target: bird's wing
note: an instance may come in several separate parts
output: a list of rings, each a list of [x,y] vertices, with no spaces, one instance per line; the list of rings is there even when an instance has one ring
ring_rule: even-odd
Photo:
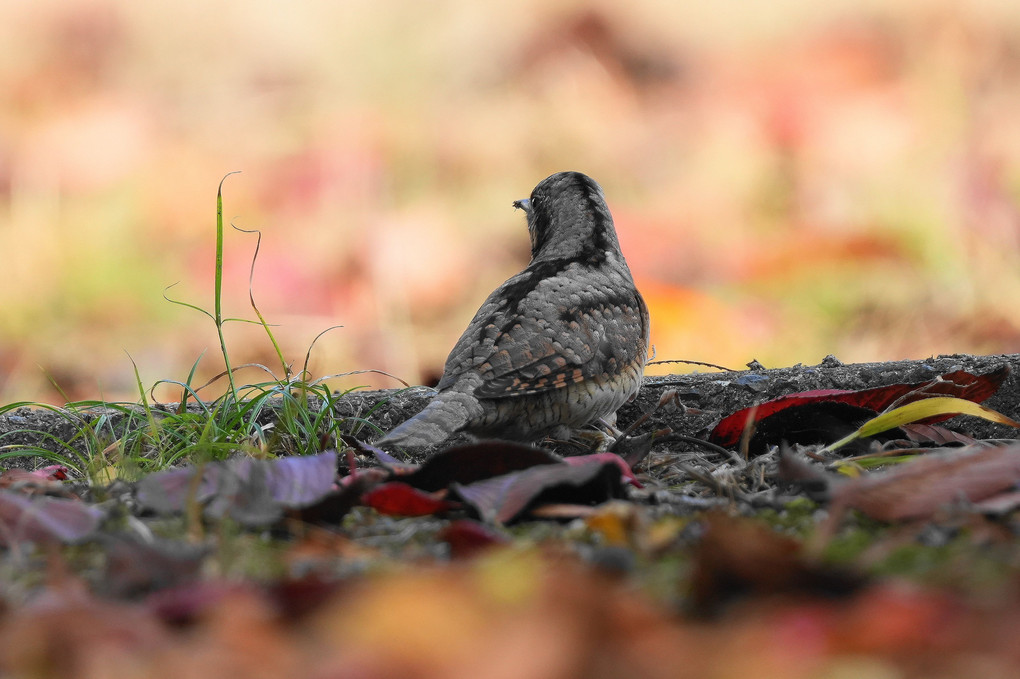
[[[560,330],[545,334],[533,334],[522,341],[513,341],[513,331],[504,334],[494,347],[493,355],[479,369],[485,381],[473,392],[480,398],[510,397],[549,391],[590,380],[609,381],[638,358],[638,350],[644,356],[646,344],[642,345],[641,315],[643,303],[629,304],[601,304],[585,309]]]
[[[481,374],[482,382],[473,392],[478,398],[506,398],[554,390],[591,379],[610,379],[639,358],[643,361],[647,351],[648,317],[644,302],[635,290],[622,295],[588,288],[584,299],[570,306],[560,306],[506,302],[514,296],[494,293],[482,307],[450,355],[439,389],[452,385],[467,371]],[[536,290],[531,296],[541,300],[545,294]]]

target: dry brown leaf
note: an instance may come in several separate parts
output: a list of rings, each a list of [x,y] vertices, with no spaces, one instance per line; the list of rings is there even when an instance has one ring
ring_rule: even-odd
[[[955,501],[978,502],[1010,488],[1020,481],[1020,444],[1002,447],[973,449],[968,447],[945,454],[932,454],[897,466],[896,468],[859,477],[831,489],[833,515],[839,515],[847,509],[857,509],[871,517],[883,521],[929,518],[940,508]]]

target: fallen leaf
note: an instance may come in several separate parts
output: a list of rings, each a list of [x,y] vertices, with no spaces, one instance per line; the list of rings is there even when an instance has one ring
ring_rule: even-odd
[[[485,522],[506,523],[520,517],[530,506],[546,503],[560,503],[594,505],[610,499],[624,497],[621,468],[616,462],[592,460],[582,464],[558,464],[544,465],[468,484],[454,483],[450,492],[475,509]]]
[[[336,451],[329,451],[316,455],[263,460],[244,458],[189,467],[152,474],[138,482],[137,497],[143,506],[161,513],[184,511],[190,493],[195,492],[195,501],[204,504],[207,515],[216,517],[228,514],[245,525],[266,525],[279,519],[285,509],[302,509],[316,504],[333,491],[336,483]],[[197,488],[193,491],[195,473],[203,474]]]
[[[927,382],[891,385],[855,391],[843,390],[816,390],[792,394],[738,411],[722,419],[710,434],[710,441],[725,447],[735,447],[740,441],[749,422],[756,428],[763,426],[763,421],[784,410],[822,403],[839,403],[866,411],[872,416],[894,405],[902,405],[935,396],[950,396],[979,403],[993,395],[1009,374],[1009,366],[1005,366],[980,376],[964,371],[956,371]],[[769,439],[757,445],[778,444],[782,439],[782,429],[777,427]],[[928,424],[947,419],[952,415],[937,415],[925,420]],[[859,411],[851,410],[850,421],[857,420],[852,429],[860,424]],[[799,444],[820,442],[800,440]]]
[[[763,453],[769,446],[784,443],[791,445],[809,445],[841,439],[855,432],[861,424],[874,417],[875,412],[866,408],[835,401],[818,401],[787,408],[757,422],[748,447],[749,453],[754,455]],[[897,432],[890,432],[889,437],[895,437]]]
[[[59,464],[52,464],[31,472],[32,474],[46,480],[55,481],[60,481],[67,480],[70,476],[70,471],[66,466]]]
[[[995,411],[968,400],[952,397],[934,397],[918,400],[885,412],[862,424],[857,430],[822,449],[820,453],[833,451],[859,438],[865,438],[897,427],[904,424],[925,420],[929,421],[946,418],[961,414],[966,414],[1013,427],[1020,428],[1019,423]]]
[[[265,462],[267,484],[273,500],[286,508],[293,509],[309,506],[334,489],[336,480],[337,456],[335,451],[328,451],[315,455],[285,457]],[[255,465],[258,461],[248,458],[250,465]]]
[[[945,453],[933,453],[899,465],[890,470],[863,475],[830,489],[833,515],[841,514],[845,509],[857,509],[875,519],[889,522],[910,519],[930,518],[939,508],[955,501],[979,502],[1011,488],[1020,480],[1020,443],[1008,446],[955,449]]]
[[[633,472],[630,465],[616,453],[605,452],[586,455],[566,457],[562,461],[569,465],[580,465],[587,464],[593,461],[615,464],[620,468],[623,481],[637,488],[643,488],[642,484],[638,481]]]
[[[939,426],[919,423],[913,423],[900,426],[912,442],[927,445],[945,446],[953,444],[971,445],[978,442],[974,437]]]
[[[543,465],[553,465],[561,462],[560,458],[541,448],[500,440],[491,440],[447,449],[431,457],[417,470],[400,477],[402,481],[422,490],[434,491],[446,488],[454,483],[467,484],[521,470]]]
[[[509,539],[483,523],[468,519],[459,519],[451,522],[438,533],[437,537],[449,545],[451,558],[463,558],[472,557],[485,550],[509,543]]]
[[[56,541],[68,543],[78,542],[89,536],[97,529],[106,514],[100,509],[76,500],[42,496],[30,496],[7,490],[0,490],[0,544],[10,546],[23,541],[35,541],[39,542]]]
[[[391,473],[383,469],[376,468],[362,470],[341,479],[339,484],[340,489],[327,494],[316,503],[298,510],[291,510],[290,515],[303,522],[318,525],[337,525],[352,508],[360,504],[363,494],[380,484],[385,482],[391,477]]]
[[[137,498],[141,505],[158,513],[170,513],[182,511],[192,490],[192,484],[195,474],[201,470],[202,478],[194,492],[194,500],[200,503],[205,502],[215,494],[220,482],[221,465],[211,465],[192,466],[150,474],[139,481],[137,488]]]
[[[366,562],[380,558],[378,550],[349,536],[342,535],[335,531],[311,529],[301,532],[284,552],[283,556],[288,573],[306,576],[321,573],[327,576],[334,572],[339,564],[349,565],[359,561]]]
[[[0,489],[9,488],[26,494],[41,493],[58,496],[73,497],[68,486],[61,481],[67,478],[66,468],[60,465],[51,465],[50,467],[33,471],[17,468],[6,469],[0,475]]]
[[[1020,507],[1020,491],[999,493],[987,499],[974,503],[973,507],[975,511],[985,514],[999,516],[1007,515]]]
[[[597,512],[597,508],[589,505],[584,505],[564,503],[548,503],[530,508],[528,513],[531,518],[540,519],[547,519],[563,521],[590,517]]]
[[[422,516],[442,513],[457,507],[458,503],[451,502],[415,488],[403,482],[388,482],[376,486],[361,496],[361,504],[370,507],[383,514],[401,516]]]
[[[220,485],[205,507],[204,513],[207,517],[216,519],[228,515],[244,526],[261,526],[276,523],[283,515],[283,506],[274,500],[268,483],[266,467],[262,464],[250,465],[237,465],[232,469],[225,470],[219,477]]]

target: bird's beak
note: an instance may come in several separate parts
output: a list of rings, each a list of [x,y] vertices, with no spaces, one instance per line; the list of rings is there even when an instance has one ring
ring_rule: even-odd
[[[531,210],[531,204],[529,199],[521,199],[513,202],[513,208],[518,209],[524,210],[526,214],[530,214]]]

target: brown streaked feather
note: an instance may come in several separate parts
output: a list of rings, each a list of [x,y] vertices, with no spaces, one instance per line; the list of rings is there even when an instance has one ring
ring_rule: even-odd
[[[647,313],[643,300],[636,294],[632,305],[618,307],[599,305],[578,315],[577,320],[555,324],[543,333],[533,333],[523,341],[514,341],[505,334],[496,339],[493,356],[477,368],[485,380],[473,393],[480,398],[503,398],[520,396],[558,389],[589,380],[608,380],[647,352]]]

